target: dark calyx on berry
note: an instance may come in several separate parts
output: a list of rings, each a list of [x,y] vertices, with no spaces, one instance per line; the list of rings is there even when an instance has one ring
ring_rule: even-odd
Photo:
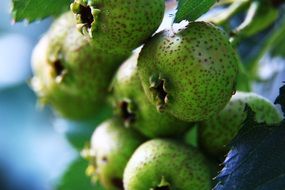
[[[152,81],[150,87],[151,93],[152,91],[153,96],[156,101],[157,109],[159,111],[163,111],[164,107],[165,108],[168,98],[168,94],[165,87],[165,80],[163,79],[157,79],[156,81]]]
[[[118,178],[112,178],[112,182],[114,186],[121,190],[124,190],[123,186],[123,182],[122,179]]]
[[[57,60],[53,62],[53,66],[56,74],[56,77],[61,76],[63,74],[64,68],[60,60]]]
[[[92,37],[92,32],[96,30],[97,28],[97,24],[98,24],[96,20],[97,20],[100,13],[100,11],[95,4],[90,5],[85,2],[81,0],[75,0],[74,3],[72,3],[70,7],[72,12],[75,14],[77,23],[77,27],[81,33],[89,33],[90,37]]]
[[[85,7],[85,6],[80,5],[80,13],[81,21],[84,25],[85,23],[87,27],[90,28],[91,28],[91,24],[92,24],[94,20],[93,16],[91,12],[91,8],[88,6]]]
[[[136,117],[134,113],[131,112],[130,107],[130,103],[126,101],[122,101],[122,103],[121,101],[119,105],[120,109],[120,112],[121,116],[126,124],[128,125],[134,122]]]

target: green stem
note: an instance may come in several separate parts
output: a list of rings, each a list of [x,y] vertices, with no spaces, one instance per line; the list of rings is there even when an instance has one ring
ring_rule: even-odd
[[[248,37],[252,36],[262,31],[270,26],[277,20],[279,11],[276,8],[272,7],[271,3],[262,2],[259,0],[254,0],[250,5],[249,10],[248,8],[247,14],[243,22],[231,32],[232,36],[231,40],[235,47],[239,42],[245,38]]]
[[[206,21],[211,22],[217,25],[223,25],[229,20],[236,14],[243,10],[249,5],[250,1],[251,0],[236,0],[224,11],[216,16],[208,19],[208,20]]]
[[[232,46],[237,46],[241,39],[242,39],[241,35],[240,35],[244,28],[247,28],[253,21],[260,6],[261,6],[261,2],[257,1],[255,1],[251,3],[246,16],[245,20],[239,25],[237,29],[236,29],[231,33],[234,33],[234,37],[231,38],[231,43],[234,45]]]

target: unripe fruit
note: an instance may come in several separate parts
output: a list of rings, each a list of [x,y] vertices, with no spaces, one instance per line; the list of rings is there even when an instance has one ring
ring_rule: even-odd
[[[112,86],[113,104],[115,105],[117,112],[121,117],[124,121],[125,125],[136,129],[146,136],[152,138],[157,137],[174,136],[182,133],[186,131],[191,125],[191,124],[179,120],[167,113],[161,113],[157,112],[156,108],[149,102],[143,90],[137,71],[137,63],[138,53],[135,53],[132,57],[125,62],[119,69],[113,81]]]
[[[186,146],[177,142],[169,140],[155,139],[156,140],[151,140],[141,145],[132,156],[125,169],[123,180],[125,190],[191,190],[211,190],[211,172],[203,155],[195,148]]]
[[[206,119],[223,109],[229,100],[235,90],[236,80],[238,72],[238,59],[234,49],[231,46],[226,35],[219,29],[210,24],[203,22],[191,22],[186,28],[181,30],[177,33],[170,31],[165,31],[157,34],[148,42],[144,46],[140,54],[138,64],[138,70],[145,92],[152,103],[156,105],[158,110],[165,111],[182,120],[192,122]]]
[[[143,141],[143,137],[133,130],[125,128],[120,120],[113,118],[102,123],[94,132],[92,136],[91,145],[91,155],[93,155],[93,165],[90,167],[93,167],[95,172],[94,175],[96,175],[103,186],[108,190],[122,190],[123,188],[122,180],[123,174],[124,169],[129,159],[135,150]]]
[[[94,42],[80,34],[75,27],[75,21],[72,13],[66,13],[56,20],[48,32],[40,41],[34,50],[32,60],[34,76],[31,82],[33,88],[39,97],[41,104],[50,104],[55,110],[59,114],[64,117],[72,119],[84,119],[89,118],[97,114],[105,103],[106,95],[108,91],[108,87],[114,73],[120,64],[127,56],[121,55],[107,54],[94,48]]]
[[[268,124],[273,124],[278,123],[283,119],[273,104],[266,99],[254,93],[237,92],[232,98],[225,108],[221,111],[218,115],[214,116],[207,120],[202,122],[198,128],[198,136],[199,143],[203,150],[214,157],[222,159],[229,149],[226,145],[228,145],[232,139],[236,136],[247,116],[245,109],[246,104],[256,113],[255,118],[257,122],[264,122]]]
[[[96,45],[105,51],[120,52],[127,52],[139,46],[154,33],[161,23],[165,9],[164,0],[76,0],[71,5],[71,9],[76,16],[77,22],[77,26],[83,33],[88,35],[96,41]]]

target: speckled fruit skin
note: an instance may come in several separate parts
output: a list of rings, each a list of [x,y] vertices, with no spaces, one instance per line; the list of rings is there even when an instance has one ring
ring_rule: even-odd
[[[106,121],[101,124],[94,132],[92,136],[91,145],[91,150],[94,155],[94,166],[96,170],[96,174],[101,184],[108,190],[123,190],[123,181],[122,183],[123,173],[124,169],[129,159],[138,146],[144,141],[144,138],[134,130],[125,128],[122,122],[118,119],[114,118]]]
[[[155,139],[146,142],[139,147],[132,156],[125,169],[123,179],[125,190],[182,190],[211,190],[211,174],[204,156],[195,148],[181,144],[171,140]]]
[[[164,31],[157,34],[149,41],[145,45],[140,54],[138,64],[138,71],[146,94],[151,102],[157,106],[158,110],[167,112],[182,120],[191,122],[203,120],[220,111],[227,103],[235,90],[236,81],[238,72],[238,58],[234,50],[231,46],[226,35],[222,31],[211,24],[203,22],[192,22],[185,28],[176,33],[169,31]]]
[[[144,92],[138,75],[137,68],[137,63],[138,53],[134,53],[128,60],[123,63],[116,74],[112,84],[112,95],[113,105],[115,105],[116,114],[119,114],[125,122],[124,122],[127,127],[131,127],[136,129],[146,136],[152,138],[158,137],[175,136],[181,134],[186,131],[189,127],[193,126],[189,123],[185,122],[179,120],[167,113],[161,113],[157,112],[156,108],[149,102]]]
[[[88,38],[81,35],[75,27],[75,20],[72,13],[66,13],[56,20],[49,30],[38,43],[34,50],[32,58],[32,64],[34,75],[31,81],[32,87],[38,96],[40,104],[50,104],[59,115],[71,119],[79,120],[88,118],[97,114],[105,101],[108,88],[114,74],[119,66],[128,55],[121,55],[107,54],[98,50],[94,46],[94,42]]]
[[[223,159],[228,150],[227,146],[230,142],[237,134],[241,127],[247,116],[245,109],[247,103],[256,114],[256,122],[265,122],[269,124],[279,123],[282,119],[281,115],[276,109],[272,103],[266,99],[254,93],[237,92],[231,99],[225,108],[216,116],[214,116],[207,120],[201,123],[198,129],[198,134],[199,144],[202,148],[206,152],[214,157]]]
[[[139,46],[154,33],[161,23],[163,16],[165,7],[164,0],[76,0],[71,5],[71,9],[77,17],[77,26],[82,32],[84,34],[88,35],[96,41],[97,46],[104,50],[104,51],[127,52]]]

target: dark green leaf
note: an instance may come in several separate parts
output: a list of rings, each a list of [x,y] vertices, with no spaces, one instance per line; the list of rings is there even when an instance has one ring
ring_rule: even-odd
[[[71,2],[71,0],[20,0],[12,0],[12,15],[15,22],[18,22],[23,20],[27,20],[28,22],[32,22],[36,20],[40,20],[45,18],[49,16],[56,16],[68,10]]]
[[[254,114],[250,109],[249,111],[248,117],[243,127],[237,136],[230,145],[231,149],[227,156],[226,160],[224,162],[224,167],[221,172],[217,177],[218,183],[214,189],[219,190],[266,190],[281,189],[285,187],[285,153],[284,149],[285,145],[285,124],[284,120],[279,126],[267,126],[264,124],[259,124],[254,121]]]
[[[215,4],[216,0],[179,0],[178,4],[178,8],[174,22],[177,23],[181,22],[183,20],[193,21],[195,20],[205,13]]]
[[[275,42],[272,49],[271,50],[271,56],[276,57],[280,57],[285,58],[285,34],[282,39],[281,37],[279,40],[280,41]]]
[[[285,85],[281,87],[279,91],[279,96],[276,98],[275,103],[276,104],[282,105],[281,106],[281,108],[283,112],[283,113],[285,117]]]
[[[285,34],[284,36],[285,30],[285,6],[284,8],[280,10],[281,14],[280,18],[276,24],[274,29],[273,30],[272,35],[271,35],[273,39],[274,40],[270,41],[271,51],[270,49],[271,56],[276,57],[281,56],[279,57],[285,58],[285,42],[284,44],[285,38]]]
[[[64,174],[60,180],[58,185],[56,188],[56,190],[103,190],[103,188],[98,184],[92,184],[90,179],[89,177],[85,175],[85,171],[88,165],[88,162],[85,160],[81,158],[78,158],[71,164]]]

